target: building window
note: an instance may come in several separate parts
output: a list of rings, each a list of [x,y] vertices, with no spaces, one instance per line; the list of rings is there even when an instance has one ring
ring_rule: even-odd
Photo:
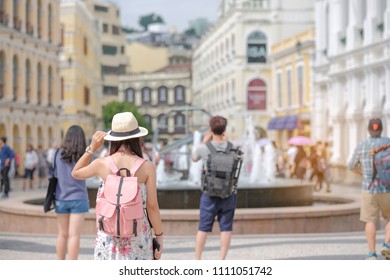
[[[108,13],[108,7],[97,5],[95,5],[94,8],[95,11],[100,12]]]
[[[267,39],[264,33],[257,31],[250,34],[247,41],[247,62],[250,63],[267,63]]]
[[[112,28],[112,33],[115,35],[119,35],[120,34],[120,30],[118,26],[113,25]]]
[[[288,106],[291,107],[292,105],[292,73],[291,69],[290,69],[286,71],[287,85],[287,94]]]
[[[282,108],[282,91],[283,93],[282,88],[282,74],[283,73],[279,72],[277,74],[277,95],[278,101],[277,99],[278,108]]]
[[[48,70],[48,105],[51,106],[52,106],[52,102],[53,92],[52,87],[53,89],[53,82],[52,67],[50,66]]]
[[[180,85],[179,85],[174,88],[175,104],[184,104],[185,102],[185,90],[184,86]]]
[[[297,84],[298,100],[299,106],[302,106],[304,102],[304,70],[303,65],[299,65],[297,68]]]
[[[151,115],[147,114],[146,114],[144,115],[143,116],[143,117],[148,126],[148,127],[150,130],[151,132],[152,130],[152,119]]]
[[[26,60],[25,71],[25,89],[26,93],[25,97],[26,99],[26,103],[28,103],[30,102],[31,88],[31,65],[29,59]]]
[[[13,25],[16,30],[20,31],[21,29],[21,19],[19,19],[19,6],[20,4],[18,0],[13,0]]]
[[[40,63],[38,63],[37,70],[37,103],[38,105],[41,104],[42,100],[42,79],[43,81],[42,72],[42,67]]]
[[[108,55],[116,55],[117,53],[117,47],[115,46],[107,45],[103,45],[103,54]]]
[[[125,92],[124,101],[131,103],[135,103],[135,90],[133,88],[129,88],[125,90]]]
[[[142,88],[141,92],[142,96],[142,104],[151,104],[151,89],[149,87],[146,87]]]
[[[19,64],[18,57],[15,55],[13,58],[13,101],[15,101],[17,100],[18,92],[18,82]]]
[[[177,113],[174,118],[175,129],[175,133],[179,133],[181,134],[185,133],[185,118],[184,114],[180,113]]]
[[[61,79],[61,101],[62,101],[64,100],[65,88],[64,78],[62,76]]]
[[[168,119],[165,114],[160,114],[158,117],[158,123],[159,133],[168,133]]]
[[[53,26],[51,25],[53,25],[52,20],[52,9],[51,4],[49,4],[48,9],[48,38],[49,42],[52,42],[52,30]]]
[[[161,104],[167,104],[168,100],[168,95],[167,97],[168,91],[167,87],[163,86],[162,86],[158,88],[158,103]]]
[[[118,94],[118,87],[106,86],[104,86],[103,89],[103,93],[104,95],[108,95],[117,96]]]
[[[41,0],[38,0],[37,9],[37,26],[38,24],[37,28],[38,38],[41,38],[42,36],[42,5]]]
[[[247,92],[247,109],[250,110],[266,110],[266,98],[267,90],[265,82],[261,79],[256,79],[251,81],[248,85]]]
[[[89,104],[90,106],[90,92],[89,88],[85,86],[84,89],[84,105],[88,106]]]
[[[87,37],[84,36],[83,44],[84,54],[84,55],[88,55],[88,42]]]
[[[25,27],[27,34],[32,35],[33,35],[33,26],[31,22],[31,13],[32,9],[31,6],[31,2],[32,1],[28,0],[26,2],[25,10],[26,18],[25,23]]]
[[[3,51],[1,51],[0,54],[0,98],[1,100],[4,96],[4,92],[5,84],[4,85],[5,77],[5,55]]]
[[[108,25],[107,23],[103,23],[103,33],[108,33],[108,28],[109,30]]]

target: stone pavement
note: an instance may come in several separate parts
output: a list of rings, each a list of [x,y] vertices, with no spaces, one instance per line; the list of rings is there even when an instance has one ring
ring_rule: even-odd
[[[361,260],[365,258],[368,251],[364,232],[343,232],[341,233],[299,234],[273,234],[245,235],[233,235],[227,259],[234,260],[356,260]],[[11,233],[0,231],[0,260],[45,260],[56,259],[55,249],[56,235]],[[193,236],[166,236],[164,240],[164,251],[162,259],[167,260],[194,260],[195,232]],[[81,236],[79,260],[93,260],[94,236]],[[209,236],[203,255],[203,259],[218,259],[219,249],[219,236]],[[359,186],[334,184],[331,192],[340,192],[352,195],[359,195],[360,190]],[[22,192],[20,182],[14,182],[10,198],[16,197]],[[383,223],[377,235],[377,251],[379,251],[384,238]]]

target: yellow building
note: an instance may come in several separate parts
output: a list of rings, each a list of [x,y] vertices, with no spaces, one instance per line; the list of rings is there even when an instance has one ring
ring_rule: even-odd
[[[127,73],[150,73],[158,70],[164,67],[169,64],[168,58],[169,52],[168,47],[158,47],[137,42],[133,42],[126,45],[126,55],[129,59],[129,63],[127,69]]]
[[[102,128],[102,84],[100,74],[100,68],[101,46],[98,35],[98,31],[93,14],[88,9],[82,0],[68,0],[61,3],[61,12],[60,21],[63,28],[64,46],[64,50],[61,56],[61,76],[63,87],[63,98],[62,127],[64,134],[71,125],[76,124],[81,126],[84,130],[87,137],[91,137],[95,130]]]
[[[59,16],[59,1],[51,0],[21,0],[17,1],[3,0],[0,4],[0,135],[8,137],[7,143],[19,154],[23,157],[27,144],[31,144],[35,147],[42,145],[45,149],[54,141],[59,141],[61,136],[60,119],[61,90],[58,58],[60,51],[61,42]]]
[[[125,74],[128,61],[125,53],[126,39],[124,34],[121,29],[120,14],[120,8],[113,2],[107,2],[95,0],[83,0],[93,15],[98,26],[99,31],[98,35],[101,41],[101,69],[103,85],[103,105],[114,100],[118,100],[119,94],[119,83],[118,76]]]
[[[288,139],[296,135],[301,135],[310,136],[311,132],[310,123],[311,110],[312,82],[311,78],[313,59],[313,55],[315,46],[314,42],[315,34],[314,29],[311,29],[273,45],[271,49],[272,81],[272,91],[270,104],[273,117],[268,124],[268,130],[274,134],[272,138],[285,149]]]

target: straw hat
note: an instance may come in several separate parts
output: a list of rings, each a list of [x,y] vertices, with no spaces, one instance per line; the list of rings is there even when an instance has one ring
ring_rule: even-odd
[[[141,137],[148,134],[148,130],[142,127],[139,127],[136,119],[131,112],[122,112],[124,113],[119,113],[113,116],[111,129],[104,138],[105,140],[110,141],[120,141],[128,139]]]

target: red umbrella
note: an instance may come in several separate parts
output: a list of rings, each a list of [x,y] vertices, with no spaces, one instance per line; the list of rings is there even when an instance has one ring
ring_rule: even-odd
[[[305,136],[296,136],[294,137],[293,137],[288,140],[288,144],[299,146],[314,145],[314,141],[310,138]]]

